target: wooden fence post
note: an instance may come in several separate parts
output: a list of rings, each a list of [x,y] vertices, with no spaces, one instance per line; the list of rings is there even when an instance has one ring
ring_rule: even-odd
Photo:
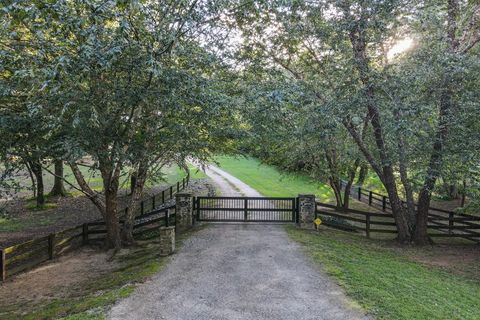
[[[361,192],[361,188],[359,185],[358,190],[358,200],[361,200],[361,194],[362,196]]]
[[[169,221],[170,217],[169,213],[169,209],[167,209],[165,213],[165,227],[169,227]]]
[[[165,202],[165,190],[162,190],[162,204],[166,203]]]
[[[0,252],[0,279],[1,281],[5,281],[6,277],[6,255],[4,250],[3,248]]]
[[[53,233],[48,236],[48,248],[49,258],[50,260],[54,259],[55,243],[55,233]]]
[[[181,191],[180,190],[180,184],[177,180],[177,192]]]
[[[156,206],[155,202],[156,198],[155,200],[155,194],[152,198],[152,210],[154,210]]]
[[[173,186],[170,186],[170,199],[174,198],[173,197]]]
[[[448,231],[449,235],[451,235],[453,230],[454,224],[453,218],[454,220],[453,212],[450,212],[449,215],[449,227]]]
[[[82,241],[84,245],[88,244],[88,223],[84,223],[82,227]]]
[[[369,205],[372,206],[372,203],[373,195],[372,191],[369,191]]]
[[[370,214],[367,214],[366,217],[366,237],[369,238],[370,238]]]
[[[185,189],[185,176],[182,180],[182,190]]]
[[[387,200],[386,196],[383,196],[382,199],[382,210],[385,211],[386,211],[386,200]]]

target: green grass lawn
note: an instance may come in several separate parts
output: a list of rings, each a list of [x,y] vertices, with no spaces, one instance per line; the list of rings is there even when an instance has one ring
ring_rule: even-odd
[[[297,196],[299,194],[314,194],[322,201],[331,201],[333,195],[328,185],[315,181],[307,176],[295,175],[282,172],[274,167],[263,164],[258,160],[253,158],[222,156],[218,156],[214,159],[219,163],[220,168],[235,176],[265,196],[280,197],[282,196],[289,197]]]
[[[480,279],[470,276],[455,274],[438,268],[421,264],[413,261],[407,257],[409,249],[394,249],[379,241],[369,240],[359,236],[324,228],[319,232],[308,231],[292,227],[287,227],[287,232],[292,239],[303,245],[305,252],[342,286],[348,294],[377,319],[423,319],[427,320],[440,319],[480,319],[480,309],[478,305],[480,298]]]

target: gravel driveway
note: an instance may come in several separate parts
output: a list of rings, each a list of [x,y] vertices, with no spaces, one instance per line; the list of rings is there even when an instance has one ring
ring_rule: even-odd
[[[273,319],[277,320],[336,319],[367,319],[362,311],[349,302],[340,288],[336,285],[304,256],[299,245],[288,238],[283,226],[278,225],[238,223],[240,224],[214,224],[193,234],[184,244],[179,252],[170,257],[170,261],[165,269],[145,284],[139,286],[132,295],[116,304],[109,313],[109,319],[157,319],[214,320],[219,319],[232,320],[243,319],[247,320]],[[207,172],[218,187],[232,195],[254,195],[255,190],[240,184],[222,170],[216,168]]]
[[[171,257],[171,261],[166,268],[147,283],[138,287],[133,295],[114,306],[109,315],[109,319],[203,319],[207,320],[222,319],[296,319],[361,319],[365,318],[362,312],[349,304],[341,290],[305,258],[297,244],[289,240],[282,226],[251,224],[215,224],[199,231],[187,240],[179,252]]]

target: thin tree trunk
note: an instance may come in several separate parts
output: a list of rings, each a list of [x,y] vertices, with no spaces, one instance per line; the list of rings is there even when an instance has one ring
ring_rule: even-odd
[[[369,70],[369,64],[366,49],[365,31],[359,25],[354,24],[349,32],[349,36],[355,60],[355,64],[359,74],[361,82],[364,85],[367,102],[368,117],[372,125],[374,138],[378,153],[380,157],[380,164],[379,166],[368,150],[363,144],[363,140],[349,123],[346,123],[348,130],[372,167],[381,179],[387,191],[389,198],[392,211],[397,229],[397,240],[401,243],[411,241],[411,235],[408,222],[408,216],[404,209],[398,193],[394,172],[387,153],[379,111],[375,102],[375,96],[374,85],[370,79]],[[348,17],[350,14],[350,7],[348,6],[343,9]]]
[[[461,205],[462,209],[465,205],[466,197],[466,190],[467,186],[465,178],[463,181],[463,187],[461,201],[460,207]]]
[[[432,193],[443,166],[443,158],[444,146],[448,133],[450,120],[454,107],[450,70],[451,66],[446,66],[443,84],[443,90],[440,99],[439,119],[435,136],[431,155],[423,186],[419,193],[415,234],[414,237],[415,244],[423,245],[431,243],[427,230],[428,216]],[[457,24],[456,20],[458,15],[458,0],[448,0],[447,29],[447,37],[448,49],[450,54],[455,54],[458,44],[456,37]]]
[[[329,183],[334,193],[336,200],[336,204],[338,208],[343,207],[343,203],[341,191],[341,183],[338,170],[336,154],[336,150],[332,148],[333,149],[325,149],[325,157],[328,165],[329,171]]]
[[[135,173],[135,184],[133,185],[131,198],[129,206],[123,227],[122,232],[122,237],[125,242],[129,244],[134,243],[133,233],[133,229],[138,205],[142,198],[143,194],[144,187],[146,179],[147,171],[144,167],[140,167]]]
[[[343,208],[348,209],[349,205],[349,201],[351,189],[356,175],[356,172],[360,163],[360,159],[358,157],[354,162],[352,166],[349,171],[348,181],[347,181],[344,192],[344,197]]]
[[[42,207],[45,203],[44,189],[43,176],[43,171],[40,163],[39,160],[32,160],[34,161],[30,161],[30,167],[35,177],[36,181],[36,204],[37,208],[38,208]]]
[[[411,231],[413,232],[415,228],[416,213],[414,200],[413,193],[410,181],[408,177],[408,173],[405,162],[405,158],[403,150],[398,152],[401,154],[399,163],[400,177],[403,186],[405,191],[406,201],[409,218],[409,223]],[[399,147],[399,150],[403,148]]]
[[[54,180],[54,184],[52,189],[49,194],[49,195],[54,196],[61,196],[63,197],[67,195],[66,189],[65,188],[63,179],[64,175],[63,161],[61,160],[55,160],[54,163],[54,174],[55,172]]]
[[[24,161],[24,163],[26,167],[29,174],[29,175],[31,182],[32,187],[33,197],[36,197],[36,181],[31,168],[28,162],[29,161]]]
[[[401,131],[398,137],[398,143],[399,165],[400,177],[405,193],[409,223],[410,232],[413,234],[414,232],[416,220],[416,215],[414,199],[410,179],[408,178],[407,157],[405,153],[405,142]],[[398,122],[400,122],[400,110],[397,108],[394,112],[395,117]]]

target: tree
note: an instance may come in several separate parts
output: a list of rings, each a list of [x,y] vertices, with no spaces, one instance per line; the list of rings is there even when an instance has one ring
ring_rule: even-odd
[[[49,111],[57,116],[48,125],[50,135],[61,138],[53,144],[63,150],[61,159],[67,161],[76,179],[79,189],[96,205],[106,222],[107,232],[106,246],[118,249],[121,245],[121,234],[117,204],[120,177],[127,166],[137,172],[137,181],[132,198],[132,206],[125,223],[125,241],[130,242],[136,203],[141,197],[144,182],[149,173],[171,162],[182,162],[191,155],[204,160],[212,151],[222,147],[231,115],[225,95],[220,93],[221,85],[215,76],[222,72],[222,64],[215,68],[216,58],[201,47],[210,41],[203,29],[214,14],[209,11],[218,9],[207,2],[191,1],[180,2],[106,1],[79,1],[56,3],[21,3],[7,8],[4,18],[6,48],[12,61],[23,54],[25,63],[15,74],[23,72],[29,89],[28,103],[37,105],[40,111]],[[77,163],[87,156],[90,160],[91,168],[100,172],[104,189],[100,194],[89,186]],[[46,58],[32,61],[25,58],[31,53]],[[42,77],[26,72],[31,69],[38,70]],[[18,27],[23,25],[22,34],[13,34]],[[21,39],[30,39],[27,44]]]
[[[455,108],[449,100],[458,99],[459,92],[452,89],[453,82],[448,75],[439,84],[432,81],[448,74],[465,78],[463,96],[471,96],[473,75],[475,45],[478,41],[478,9],[476,4],[461,1],[461,11],[457,1],[448,1],[449,14],[445,15],[445,7],[437,2],[431,2],[379,1],[296,1],[288,4],[282,1],[264,2],[252,6],[237,19],[244,41],[242,56],[253,64],[277,66],[289,72],[296,81],[302,83],[304,88],[315,95],[323,109],[328,111],[331,118],[344,126],[364,158],[385,186],[396,223],[399,241],[408,242],[413,239],[420,244],[426,243],[426,220],[430,197],[442,168],[442,160],[449,152],[444,147],[448,127],[452,127],[444,113]],[[392,60],[387,52],[399,38],[400,33],[416,37],[417,43],[426,43],[417,47],[431,50],[414,50]],[[445,48],[444,39],[450,39],[447,43],[458,45],[465,51],[463,62]],[[419,207],[415,211],[414,196],[414,182],[424,178],[423,186],[418,192]],[[461,32],[464,44],[460,45],[451,36]],[[455,122],[455,127],[472,132],[463,123]],[[401,200],[401,189],[407,197],[406,207]],[[431,151],[425,149],[426,144],[433,146]],[[445,111],[436,113],[437,105]],[[430,87],[413,85],[429,83]],[[400,179],[396,179],[396,172],[400,172]],[[437,96],[438,88],[444,88]],[[462,27],[455,27],[461,21]],[[443,62],[449,69],[442,67]]]
[[[63,160],[55,160],[54,163],[54,184],[49,194],[51,196],[61,196],[63,197],[67,195],[67,192],[64,185],[64,175]]]
[[[437,180],[440,176],[444,166],[445,148],[446,143],[452,123],[459,118],[458,97],[457,98],[461,78],[466,72],[460,68],[465,60],[470,60],[468,54],[480,40],[480,4],[457,0],[447,0],[447,6],[446,25],[444,38],[446,43],[443,51],[447,58],[444,60],[442,81],[438,107],[438,120],[430,154],[430,158],[422,187],[419,193],[415,235],[415,242],[419,244],[425,244],[429,242],[429,238],[427,234],[428,211],[430,206],[431,196]],[[467,13],[462,15],[460,9]]]

